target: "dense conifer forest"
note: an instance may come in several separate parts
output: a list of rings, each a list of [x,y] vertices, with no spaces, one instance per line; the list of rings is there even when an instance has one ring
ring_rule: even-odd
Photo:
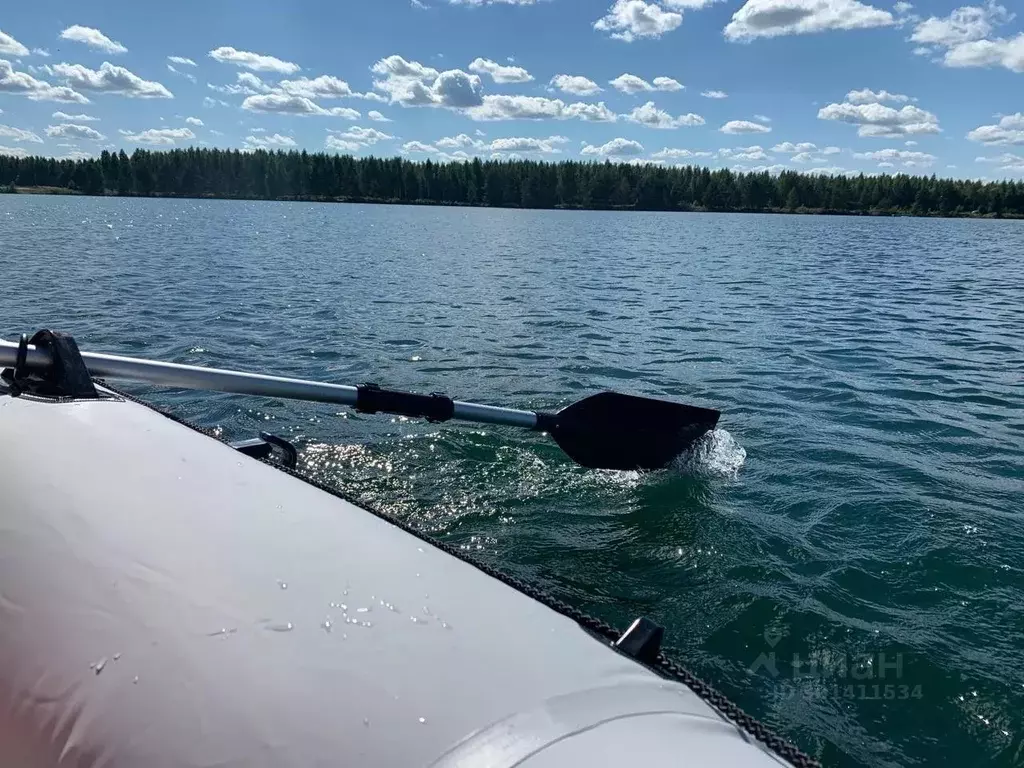
[[[565,161],[555,163],[532,161],[415,162],[402,158],[355,157],[320,153],[219,150],[192,148],[167,151],[103,152],[100,157],[80,160],[0,156],[0,191],[43,191],[102,195],[404,203],[536,208],[619,209],[665,211],[815,212],[886,215],[891,214],[958,216],[1024,216],[1024,182],[984,182],[903,175],[811,175],[788,171],[777,174],[733,172],[727,169]]]

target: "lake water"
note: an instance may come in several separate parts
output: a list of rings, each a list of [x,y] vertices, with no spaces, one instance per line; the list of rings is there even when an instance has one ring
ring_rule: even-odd
[[[349,383],[369,382],[527,408],[552,408],[605,388],[663,396],[724,411],[720,426],[702,456],[674,470],[644,475],[581,470],[539,436],[512,430],[434,425],[347,413],[336,407],[216,394],[132,389],[179,414],[242,439],[266,428],[298,442],[306,470],[363,501],[437,534],[621,627],[643,614],[667,626],[666,644],[684,663],[830,766],[1024,764],[1024,261],[1024,222],[733,215],[558,212],[273,203],[0,196],[1,333],[6,339],[45,326],[75,333],[82,348]]]

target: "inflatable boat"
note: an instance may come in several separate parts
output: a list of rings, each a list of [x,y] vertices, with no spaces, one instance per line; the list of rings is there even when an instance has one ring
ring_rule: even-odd
[[[373,511],[360,508],[293,471],[287,444],[269,436],[233,446],[94,380],[102,365],[89,363],[70,337],[43,332],[31,344],[5,345],[0,402],[0,765],[16,768],[232,768],[342,766],[699,766],[813,765],[810,759],[660,653],[662,629],[641,616],[623,633]]]

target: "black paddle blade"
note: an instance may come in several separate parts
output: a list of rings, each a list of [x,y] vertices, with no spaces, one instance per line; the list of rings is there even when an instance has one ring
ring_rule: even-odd
[[[673,402],[608,392],[604,392],[586,398],[567,407],[555,414],[538,414],[538,429],[549,432],[566,454],[580,465],[590,468],[628,470],[664,468],[703,435],[715,427],[720,416],[720,411],[679,404]]]

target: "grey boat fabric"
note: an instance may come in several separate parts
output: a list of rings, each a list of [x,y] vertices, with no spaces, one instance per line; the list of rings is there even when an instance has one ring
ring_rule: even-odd
[[[670,682],[617,653],[556,612],[386,521],[135,403],[114,399],[57,403],[0,394],[0,765],[18,768],[232,768],[343,766],[493,766],[616,765],[639,758],[649,765],[778,766],[783,762],[729,723],[681,683]]]

